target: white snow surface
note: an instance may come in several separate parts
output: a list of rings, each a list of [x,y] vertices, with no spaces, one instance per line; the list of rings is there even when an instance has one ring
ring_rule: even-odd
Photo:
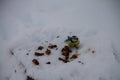
[[[26,80],[26,77],[29,76],[33,77],[36,80],[120,80],[120,47],[119,43],[120,39],[120,18],[119,1],[105,0],[1,0],[0,15],[0,80]],[[75,59],[67,63],[64,63],[58,60],[58,57],[62,57],[61,50],[66,44],[64,41],[67,37],[68,36],[77,35],[81,42],[79,50],[77,52],[80,54],[77,59]],[[45,52],[49,43],[55,44],[58,46],[58,50],[52,49],[51,51],[51,55],[45,55],[40,57],[36,57],[33,52]],[[35,65],[32,63],[32,59],[37,59],[41,65]],[[41,45],[45,48],[41,51],[36,49]],[[70,55],[74,54],[76,50],[74,50]],[[50,60],[51,64],[45,64]],[[78,61],[81,61],[85,64],[78,63]],[[93,55],[92,50],[96,51]],[[90,47],[91,51],[87,51]],[[12,52],[15,55],[11,55]],[[25,54],[29,53],[29,55]],[[26,69],[26,74],[25,72]]]

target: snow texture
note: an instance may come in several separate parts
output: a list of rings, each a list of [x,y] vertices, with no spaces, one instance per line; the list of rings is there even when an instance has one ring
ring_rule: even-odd
[[[1,0],[0,3],[0,41],[0,80],[26,80],[28,75],[36,80],[120,80],[120,48],[119,44],[120,38],[119,36],[120,32],[120,15],[119,5],[120,1],[104,0],[105,1],[97,0],[42,0]],[[63,62],[58,60],[59,57],[63,57],[61,54],[61,49],[67,44],[64,42],[66,38],[67,40],[67,36],[71,36],[74,35],[78,36],[81,42],[79,50],[74,49],[70,56],[75,53],[81,54],[75,59],[67,63],[63,63]],[[46,55],[38,57],[34,55],[35,52],[39,52],[44,53],[50,43],[57,45],[59,49],[51,49],[51,55]],[[40,64],[35,66],[32,62],[33,59],[37,59]],[[38,46],[44,46],[44,50],[37,50]],[[46,64],[49,60],[52,64]]]

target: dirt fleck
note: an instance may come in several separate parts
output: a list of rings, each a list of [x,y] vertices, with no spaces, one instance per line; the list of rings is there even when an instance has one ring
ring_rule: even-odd
[[[10,54],[13,55],[14,55],[14,54],[13,50],[10,50]]]
[[[51,62],[49,61],[45,64],[51,64]]]
[[[93,55],[95,52],[93,49],[92,51]]]
[[[29,53],[26,53],[26,55],[29,55]]]
[[[60,57],[59,56],[58,60],[63,61],[65,63],[66,63],[69,62],[64,59]]]
[[[78,61],[78,63],[85,64],[81,61]]]
[[[61,37],[59,36],[55,37],[57,38]]]
[[[26,80],[35,80],[31,77],[29,76],[28,75]]]
[[[25,75],[27,73],[27,69],[25,69],[24,72]]]
[[[16,73],[18,71],[15,70],[14,72]]]

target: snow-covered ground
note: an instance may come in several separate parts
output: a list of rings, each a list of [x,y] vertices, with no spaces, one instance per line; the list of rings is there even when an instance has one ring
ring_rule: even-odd
[[[99,0],[44,0],[1,0],[0,11],[0,80],[26,80],[26,77],[29,76],[33,77],[36,80],[120,80],[120,48],[119,44],[120,38],[119,33],[120,35],[120,12],[119,7],[120,1],[104,0],[105,1]],[[75,59],[67,63],[64,63],[58,60],[58,57],[62,57],[61,53],[61,49],[66,45],[64,41],[67,37],[68,36],[77,35],[80,39],[81,43],[80,48],[77,52],[80,54],[77,59]],[[45,55],[40,57],[36,57],[33,52],[45,52],[49,43],[55,44],[58,46],[58,50],[52,49],[51,51],[51,55]],[[32,62],[33,59],[37,59],[39,61],[40,65],[35,66]],[[40,45],[45,47],[42,51],[36,50]],[[45,64],[50,60],[51,64]],[[92,50],[96,51],[93,55]],[[73,51],[70,56],[76,52]],[[83,62],[84,64],[79,63],[79,61]],[[15,55],[11,55],[12,52]]]

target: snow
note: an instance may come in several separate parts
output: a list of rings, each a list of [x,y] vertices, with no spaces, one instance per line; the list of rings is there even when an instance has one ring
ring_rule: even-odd
[[[1,13],[0,14],[0,55],[1,53],[0,60],[0,80],[26,80],[26,77],[29,76],[33,77],[36,80],[120,80],[120,48],[119,44],[120,38],[119,36],[120,32],[120,22],[119,24],[120,19],[119,12],[120,14],[119,5],[119,1],[112,1],[90,0],[85,0],[87,1],[79,0],[23,0],[6,0],[2,2],[0,9]],[[77,59],[75,59],[67,63],[63,63],[63,62],[58,60],[58,57],[62,57],[61,50],[66,44],[64,41],[67,37],[68,36],[77,35],[81,41],[80,48],[77,52],[80,54]],[[51,55],[46,55],[38,57],[34,56],[34,52],[45,52],[49,43],[55,44],[58,46],[58,50],[54,49],[51,50]],[[37,59],[41,65],[34,65],[32,62],[33,59]],[[36,49],[41,45],[45,48],[41,51]],[[74,49],[70,56],[76,52],[76,49]],[[50,60],[51,64],[45,64]],[[78,61],[84,62],[84,64],[78,63]],[[93,49],[96,53],[91,53]],[[14,55],[10,54],[14,52]],[[29,55],[25,54],[29,53]],[[59,38],[56,37],[59,36]]]

